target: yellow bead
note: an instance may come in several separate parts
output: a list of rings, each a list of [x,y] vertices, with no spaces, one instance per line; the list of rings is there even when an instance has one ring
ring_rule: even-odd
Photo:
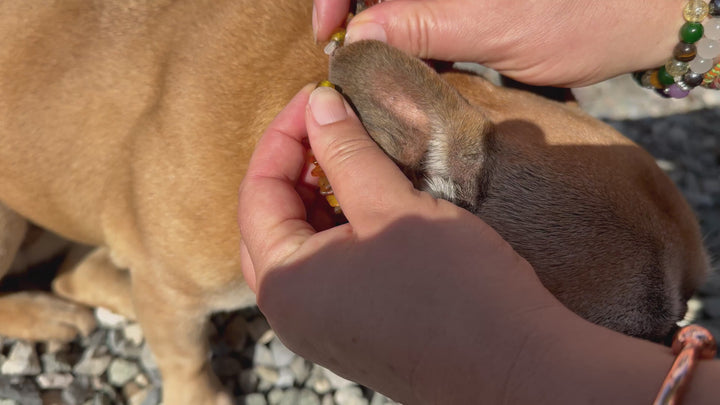
[[[321,87],[329,87],[335,89],[335,85],[329,81],[327,80],[322,80],[317,84],[316,88]]]
[[[343,44],[345,37],[346,33],[345,29],[341,29],[331,35],[330,41],[334,41],[339,43],[341,45]],[[706,8],[707,10],[707,6],[706,4]]]
[[[683,15],[686,21],[691,22],[700,22],[704,20],[707,16],[709,11],[709,7],[707,3],[703,0],[689,0],[683,9]]]
[[[325,197],[330,206],[334,208],[335,207],[339,207],[339,203],[333,193],[328,195],[325,196]]]
[[[649,79],[650,83],[654,88],[659,89],[663,89],[664,85],[660,82],[658,72],[659,71],[655,70],[651,74]]]

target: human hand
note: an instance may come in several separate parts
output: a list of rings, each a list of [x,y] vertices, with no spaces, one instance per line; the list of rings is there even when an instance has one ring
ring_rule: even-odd
[[[270,126],[258,144],[240,190],[239,224],[244,240],[242,250],[243,273],[256,294],[259,307],[283,342],[296,353],[404,402],[421,404],[420,398],[443,398],[445,403],[465,403],[455,396],[471,387],[474,394],[482,393],[489,403],[500,402],[510,369],[514,367],[505,356],[514,357],[537,326],[569,312],[543,288],[530,265],[484,222],[463,209],[414,189],[411,183],[370,138],[348,104],[334,90],[319,87],[310,98],[310,88],[303,89]],[[327,229],[327,221],[315,222],[314,194],[307,192],[306,135],[316,157],[330,181],[349,223]]]
[[[595,83],[620,74],[657,67],[665,63],[677,41],[677,33],[683,22],[681,11],[686,0],[665,0],[651,5],[646,2],[613,0],[598,2],[588,2],[572,0],[521,2],[494,0],[390,0],[376,5],[354,17],[347,29],[347,43],[367,38],[381,40],[419,57],[452,61],[478,62],[526,84],[576,87]],[[351,0],[314,0],[313,25],[318,40],[327,40],[332,31],[343,24]]]

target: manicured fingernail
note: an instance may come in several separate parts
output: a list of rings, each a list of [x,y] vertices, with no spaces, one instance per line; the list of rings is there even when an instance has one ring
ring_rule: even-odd
[[[362,22],[354,24],[350,24],[347,31],[345,41],[347,44],[361,40],[376,40],[384,42],[387,42],[387,36],[383,27],[379,24],[372,22]]]
[[[311,93],[309,100],[309,104],[311,112],[316,122],[320,125],[326,125],[347,119],[348,115],[342,96],[336,91],[327,87],[319,87]]]
[[[317,9],[314,3],[313,2],[312,17],[312,25],[314,40],[316,44],[317,42],[317,37],[318,25],[317,27],[318,22]]]

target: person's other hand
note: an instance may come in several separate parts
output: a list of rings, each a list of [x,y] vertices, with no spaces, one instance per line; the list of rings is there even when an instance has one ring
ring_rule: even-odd
[[[669,58],[676,43],[678,30],[684,22],[681,10],[687,0],[666,0],[654,2],[612,0],[597,2],[570,0],[535,1],[469,0],[389,0],[373,6],[356,16],[348,25],[347,42],[363,39],[381,40],[419,57],[452,61],[478,62],[526,84],[576,87],[594,83],[621,74],[660,66]],[[314,0],[313,23],[317,40],[327,40],[332,32],[343,23],[351,0]]]
[[[453,386],[474,387],[493,403],[500,401],[505,380],[513,366],[502,357],[516,353],[539,322],[551,322],[555,313],[568,313],[540,283],[533,270],[494,230],[469,212],[417,190],[367,134],[348,104],[333,89],[319,88],[311,94],[309,87],[300,92],[274,121],[259,142],[240,190],[239,222],[243,240],[243,273],[257,295],[258,305],[282,341],[295,352],[348,377],[409,403],[419,403],[417,398],[438,398],[438,389],[453,393]],[[307,192],[306,135],[316,157],[330,181],[349,223],[328,228],[326,220],[314,224],[315,194]],[[468,360],[467,350],[473,350],[473,361]],[[457,378],[458,367],[468,372]],[[484,364],[500,365],[488,371]]]

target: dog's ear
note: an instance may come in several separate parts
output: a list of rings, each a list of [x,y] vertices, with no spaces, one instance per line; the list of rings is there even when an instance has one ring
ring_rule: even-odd
[[[422,61],[378,41],[361,41],[337,49],[330,62],[330,81],[336,84],[352,105],[371,136],[405,171],[416,182],[416,186],[464,207],[473,209],[477,202],[487,135],[493,132],[493,126],[479,110],[469,104],[458,92]]]

